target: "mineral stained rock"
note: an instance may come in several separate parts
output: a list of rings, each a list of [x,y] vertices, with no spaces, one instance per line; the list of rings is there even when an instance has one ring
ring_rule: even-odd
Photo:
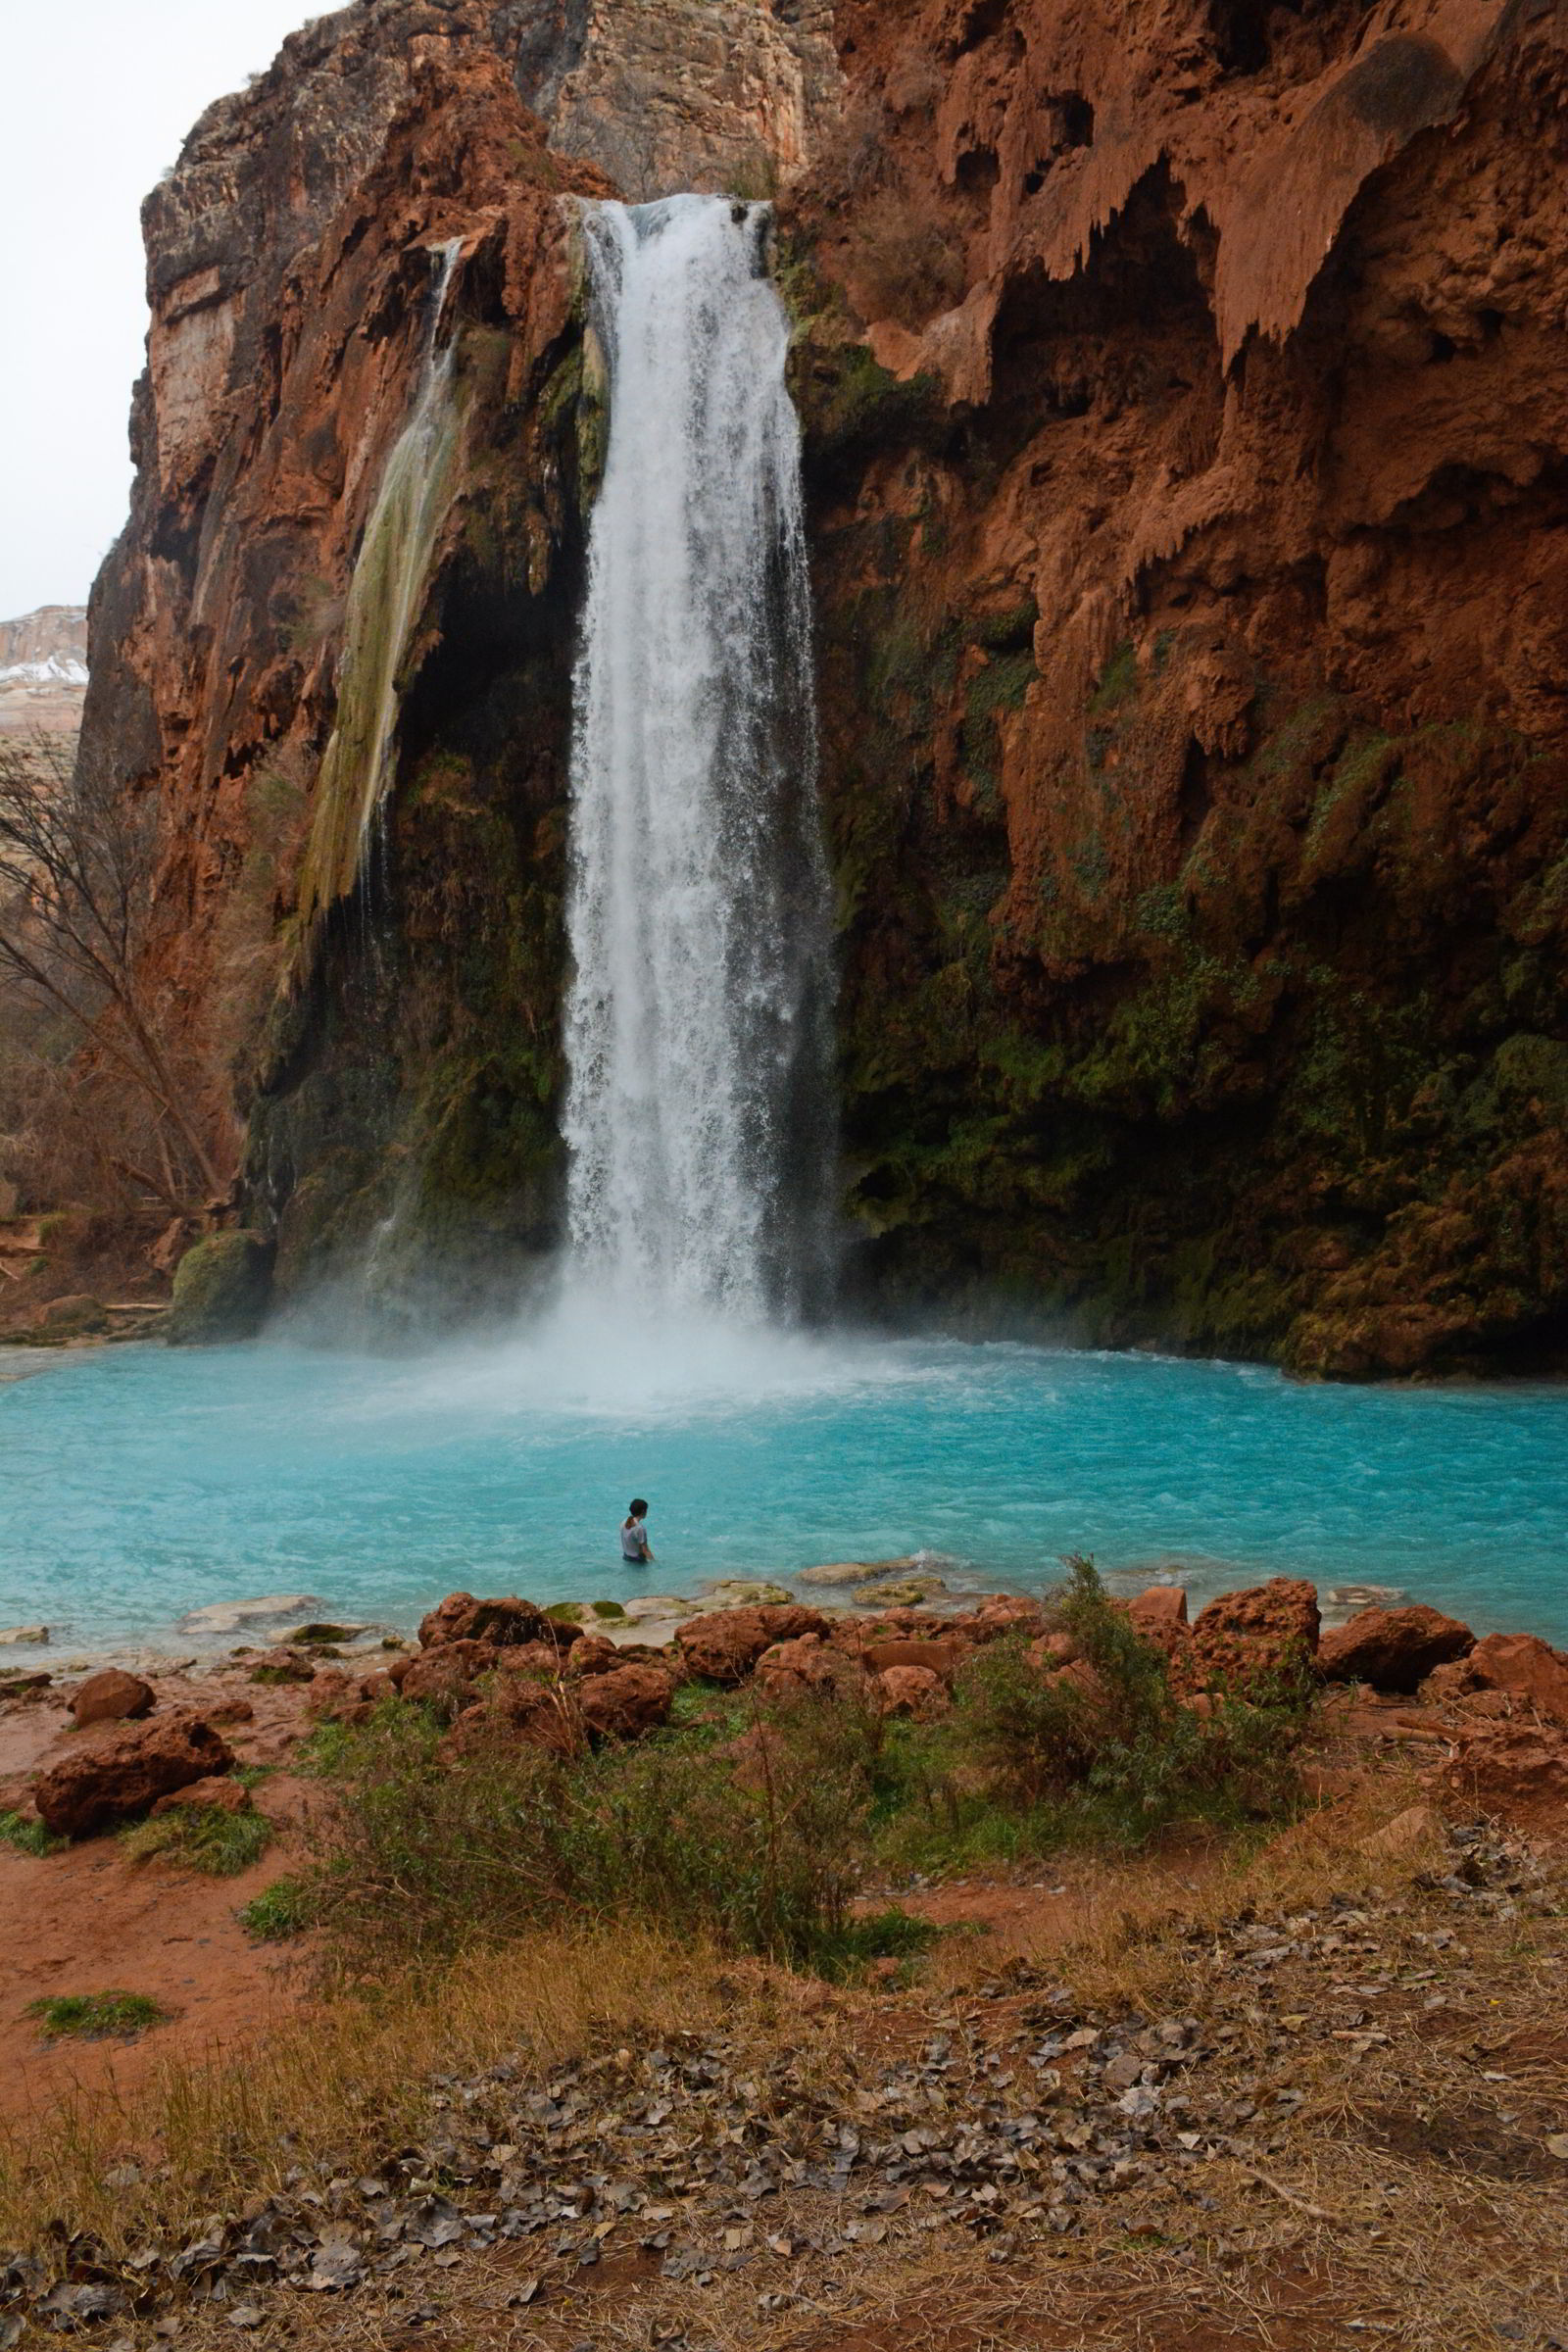
[[[1560,683],[1568,670],[1568,12],[1560,0],[1122,8],[1107,0],[360,0],[295,33],[255,86],[209,109],[145,211],[153,325],[133,416],[134,507],[93,593],[84,746],[166,823],[154,963],[179,1036],[210,1073],[203,1115],[244,1164],[249,1214],[275,1232],[282,1298],[334,1273],[394,1318],[508,1298],[559,1241],[566,739],[586,511],[604,456],[603,371],[577,302],[570,198],[692,186],[779,195],[775,266],[793,310],[816,591],[825,818],[842,914],[844,1135],[858,1293],[1120,1343],[1151,1336],[1348,1378],[1560,1359],[1568,1310],[1568,795]],[[325,746],[355,695],[342,667],[355,561],[436,322],[454,344],[455,463],[408,622],[373,907],[305,923]],[[442,252],[458,243],[443,319],[430,310]]]

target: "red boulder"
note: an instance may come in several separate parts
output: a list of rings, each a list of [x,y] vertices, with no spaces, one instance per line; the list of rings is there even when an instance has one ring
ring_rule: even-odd
[[[593,1678],[613,1671],[623,1662],[618,1647],[603,1636],[589,1634],[573,1646],[565,1662],[565,1670],[575,1679]]]
[[[76,1688],[70,1703],[74,1719],[78,1729],[100,1722],[140,1719],[151,1713],[156,1703],[154,1689],[140,1678],[114,1668],[90,1676]]]
[[[908,1717],[916,1721],[929,1721],[947,1712],[952,1704],[946,1686],[939,1676],[923,1666],[893,1665],[877,1674],[872,1687],[883,1715]]]
[[[883,1674],[899,1668],[931,1673],[943,1686],[951,1686],[962,1656],[959,1644],[940,1640],[896,1640],[867,1642],[862,1654],[867,1672]]]
[[[200,1780],[231,1771],[235,1760],[232,1752],[212,1725],[193,1713],[164,1716],[98,1745],[68,1756],[42,1775],[34,1788],[34,1803],[47,1828],[55,1835],[78,1838],[146,1811],[160,1797]]]
[[[757,1683],[769,1697],[789,1699],[813,1694],[831,1694],[858,1687],[861,1679],[861,1660],[858,1654],[811,1633],[774,1643],[762,1653],[755,1669]]]
[[[464,1703],[475,1677],[494,1668],[498,1653],[488,1642],[455,1637],[414,1658],[397,1680],[403,1698],[421,1701],[451,1714]]]
[[[1477,1642],[1465,1660],[1473,1683],[1483,1689],[1505,1692],[1518,1709],[1528,1709],[1549,1722],[1568,1726],[1568,1657],[1535,1636],[1494,1634]]]
[[[232,1814],[248,1813],[254,1809],[250,1791],[235,1779],[227,1777],[211,1777],[190,1784],[159,1798],[151,1808],[153,1815],[166,1815],[178,1809],[213,1810]]]
[[[637,1738],[668,1720],[675,1687],[673,1676],[659,1667],[644,1664],[629,1664],[592,1675],[579,1689],[578,1702],[584,1727],[596,1738],[625,1740]]]
[[[541,1641],[504,1648],[497,1654],[497,1672],[509,1676],[531,1676],[537,1679],[554,1680],[561,1672],[564,1654],[552,1643]]]
[[[417,1631],[421,1647],[428,1649],[462,1641],[481,1641],[498,1649],[549,1639],[564,1644],[579,1629],[554,1625],[534,1603],[514,1597],[479,1599],[466,1592],[454,1592],[423,1618]]]
[[[984,1601],[975,1611],[957,1621],[973,1642],[989,1642],[1016,1630],[1037,1635],[1046,1628],[1046,1612],[1039,1602],[1021,1595],[1001,1594]]]
[[[1446,1793],[1465,1806],[1536,1826],[1557,1828],[1568,1809],[1568,1739],[1556,1726],[1516,1722],[1480,1723],[1462,1739],[1441,1777]]]
[[[1126,1605],[1126,1613],[1136,1632],[1170,1659],[1185,1653],[1191,1638],[1186,1592],[1177,1586],[1155,1586],[1133,1597]]]
[[[1328,1681],[1369,1684],[1377,1691],[1411,1694],[1432,1671],[1466,1654],[1474,1646],[1474,1636],[1464,1624],[1422,1603],[1394,1607],[1369,1607],[1321,1635],[1318,1647],[1318,1669]]]
[[[819,1612],[804,1606],[784,1604],[749,1606],[704,1614],[681,1625],[675,1642],[688,1674],[730,1686],[747,1679],[765,1650],[775,1643],[828,1631],[828,1620]]]
[[[525,1745],[565,1758],[579,1753],[585,1743],[586,1732],[576,1690],[561,1682],[547,1683],[527,1675],[499,1676],[487,1697],[463,1709],[438,1751],[444,1761],[452,1762]]]
[[[1274,1578],[1265,1585],[1220,1595],[1201,1610],[1193,1628],[1192,1654],[1201,1679],[1245,1683],[1253,1677],[1312,1661],[1318,1648],[1319,1611],[1315,1587],[1305,1580]]]

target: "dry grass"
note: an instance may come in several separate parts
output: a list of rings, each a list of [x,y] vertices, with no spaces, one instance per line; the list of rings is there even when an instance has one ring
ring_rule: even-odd
[[[951,224],[938,215],[918,210],[904,191],[889,189],[870,196],[858,211],[849,239],[848,257],[851,278],[858,303],[869,318],[891,318],[911,329],[961,301],[965,286],[965,259],[961,238]]]
[[[1362,1849],[1414,1792],[1390,1776],[1353,1803],[1310,1817],[1251,1854],[1212,1849],[1074,1874],[1080,1908],[1066,1935],[1008,1961],[967,1936],[941,1947],[920,1986],[900,1995],[823,1989],[763,1964],[695,1956],[648,1935],[544,1937],[461,1963],[437,1983],[388,1989],[368,2006],[339,1999],[276,2036],[246,2066],[172,2071],[149,2103],[33,2141],[27,2178],[5,2177],[0,2244],[56,2217],[125,2242],[175,2206],[190,2218],[267,2191],[290,2165],[324,2157],[349,2170],[399,2143],[420,2117],[428,2073],[466,2071],[517,2049],[536,2063],[685,2029],[794,2055],[805,2096],[850,2082],[850,2062],[906,2048],[939,2025],[985,2048],[1006,2049],[1044,1983],[1069,1982],[1080,2015],[1203,2018],[1232,2034],[1222,2070],[1288,2081],[1301,2101],[1255,2165],[1228,2152],[1094,2209],[1082,2234],[976,2240],[916,2199],[877,2242],[801,2258],[761,2243],[858,2212],[816,2191],[770,2200],[743,2268],[676,2280],[629,2243],[593,2274],[554,2261],[546,2243],[505,2245],[350,2296],[275,2295],[251,2342],[371,2352],[637,2351],[679,2339],[703,2352],[888,2352],[914,2342],[941,2352],[1306,2351],[1376,2341],[1409,2352],[1494,2352],[1499,2341],[1545,2347],[1568,2307],[1568,2168],[1532,2153],[1568,2125],[1568,2038],[1561,1990],[1568,1941],[1557,1889],[1475,1903],[1424,1879],[1419,1849],[1396,1864]],[[1250,1908],[1263,1920],[1322,1911],[1336,1901],[1368,1907],[1389,1990],[1366,2047],[1328,2032],[1333,1971],[1372,1965],[1289,1959],[1260,1977],[1240,1971],[1225,1934]],[[131,2210],[97,2186],[108,2163],[157,2144],[174,2176]],[[222,2312],[182,2314],[179,2341],[200,2351],[235,2340]],[[1420,1938],[1452,1928],[1457,1944],[1442,1951]],[[1516,2123],[1488,2141],[1498,2107]]]
[[[427,2112],[430,2076],[480,2068],[514,2050],[545,2066],[612,2033],[671,2031],[698,2002],[711,2002],[715,1963],[642,1932],[530,1936],[502,1950],[471,1954],[440,1975],[326,1998],[238,2053],[166,2063],[148,2084],[122,2100],[108,2094],[68,2102],[49,2121],[14,2127],[0,2137],[0,2247],[34,2244],[52,2232],[89,2231],[117,2253],[150,2236],[170,2237],[210,2212],[274,2191],[288,2168],[322,2157],[360,2168],[405,2137]],[[104,2183],[130,2160],[147,2176],[131,2187]]]

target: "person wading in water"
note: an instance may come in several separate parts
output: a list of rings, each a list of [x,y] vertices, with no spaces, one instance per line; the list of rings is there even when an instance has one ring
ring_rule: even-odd
[[[646,1499],[634,1497],[629,1506],[628,1515],[620,1527],[621,1555],[625,1562],[642,1565],[653,1563],[654,1558],[645,1522],[649,1506]]]

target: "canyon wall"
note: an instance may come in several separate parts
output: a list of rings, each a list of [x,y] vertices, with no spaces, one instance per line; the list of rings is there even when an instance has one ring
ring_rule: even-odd
[[[1563,0],[367,0],[293,36],[270,74],[207,114],[146,214],[153,327],[137,408],[135,507],[93,596],[88,743],[165,812],[166,1004],[214,1071],[209,1107],[250,1217],[276,1227],[285,1296],[339,1278],[396,1314],[508,1308],[559,1237],[565,735],[584,528],[604,430],[563,198],[698,184],[780,197],[776,270],[795,313],[816,575],[827,822],[839,893],[849,1281],[856,1298],[923,1317],[1224,1349],[1343,1375],[1556,1363],[1568,1352],[1568,828],[1562,704],[1568,679],[1568,7]],[[441,247],[453,240],[454,457],[406,628],[386,605],[366,525],[419,386]],[[311,868],[344,722],[377,639],[398,698],[389,792],[354,892],[321,902]]]

